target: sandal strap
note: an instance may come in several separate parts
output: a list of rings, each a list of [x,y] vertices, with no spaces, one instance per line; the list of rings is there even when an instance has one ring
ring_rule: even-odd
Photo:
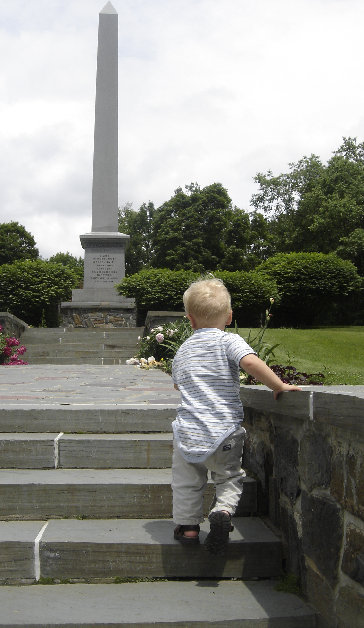
[[[178,526],[181,532],[189,531],[193,531],[200,532],[200,526],[198,525],[182,525]]]

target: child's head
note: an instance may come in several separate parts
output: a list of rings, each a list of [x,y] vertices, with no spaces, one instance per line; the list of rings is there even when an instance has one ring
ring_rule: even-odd
[[[186,313],[194,319],[198,327],[204,327],[215,326],[216,322],[224,326],[228,319],[231,313],[231,298],[229,293],[222,281],[213,277],[212,279],[203,279],[193,282],[185,292],[183,298]]]

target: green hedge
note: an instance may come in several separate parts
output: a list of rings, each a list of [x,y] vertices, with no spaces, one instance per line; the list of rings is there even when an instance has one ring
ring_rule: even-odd
[[[117,287],[120,294],[135,299],[138,311],[144,314],[149,310],[161,310],[178,311],[183,310],[183,294],[191,282],[199,278],[201,274],[190,271],[173,271],[166,269],[152,269],[141,271],[124,279]],[[240,326],[253,325],[258,325],[265,310],[269,305],[270,296],[278,300],[278,294],[275,281],[253,271],[249,272],[242,272],[216,271],[213,275],[223,280],[232,297],[232,305],[234,313],[234,318]]]
[[[42,324],[49,326],[58,326],[58,303],[63,300],[69,300],[71,296],[71,291],[78,281],[76,275],[69,269],[59,264],[53,264],[42,260],[28,261],[17,261],[11,264],[4,264],[0,266],[0,311],[8,311],[31,325],[38,326]]]
[[[333,324],[363,324],[361,319],[363,307],[363,281],[358,274],[355,266],[350,262],[339,258],[334,254],[310,253],[281,253],[267,260],[255,269],[260,275],[276,280],[280,296],[280,300],[276,313],[275,320],[282,326],[303,326]]]

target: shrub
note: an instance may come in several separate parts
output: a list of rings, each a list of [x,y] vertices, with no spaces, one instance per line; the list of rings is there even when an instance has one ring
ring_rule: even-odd
[[[59,264],[54,264],[41,260],[31,261],[17,261],[12,264],[5,264],[0,267],[0,310],[10,312],[31,325],[39,326],[43,322],[49,326],[58,326],[58,303],[62,300],[68,300],[71,296],[71,290],[77,282],[75,274],[67,268]]]
[[[355,322],[354,318],[363,306],[363,281],[358,275],[356,267],[349,261],[340,259],[334,254],[310,253],[280,253],[262,263],[256,270],[260,275],[276,280],[280,297],[277,309],[277,318],[281,326],[304,326]]]
[[[197,279],[202,275],[189,271],[173,271],[166,269],[151,269],[145,270],[125,278],[117,287],[118,292],[127,297],[135,298],[137,308],[145,313],[149,310],[183,310],[183,294],[193,280]],[[259,324],[264,316],[265,306],[270,297],[279,298],[275,281],[254,271],[248,272],[215,271],[214,276],[221,279],[225,284],[231,295],[234,318],[240,326],[255,325]]]

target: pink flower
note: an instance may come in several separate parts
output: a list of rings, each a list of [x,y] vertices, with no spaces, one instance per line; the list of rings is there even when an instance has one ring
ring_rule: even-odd
[[[20,344],[19,340],[14,337],[10,337],[6,339],[6,343],[8,347],[14,346],[18,346]]]
[[[164,335],[162,333],[158,333],[155,338],[156,338],[156,339],[158,343],[162,343],[164,340]]]
[[[3,328],[0,324],[0,334],[3,330]]]

